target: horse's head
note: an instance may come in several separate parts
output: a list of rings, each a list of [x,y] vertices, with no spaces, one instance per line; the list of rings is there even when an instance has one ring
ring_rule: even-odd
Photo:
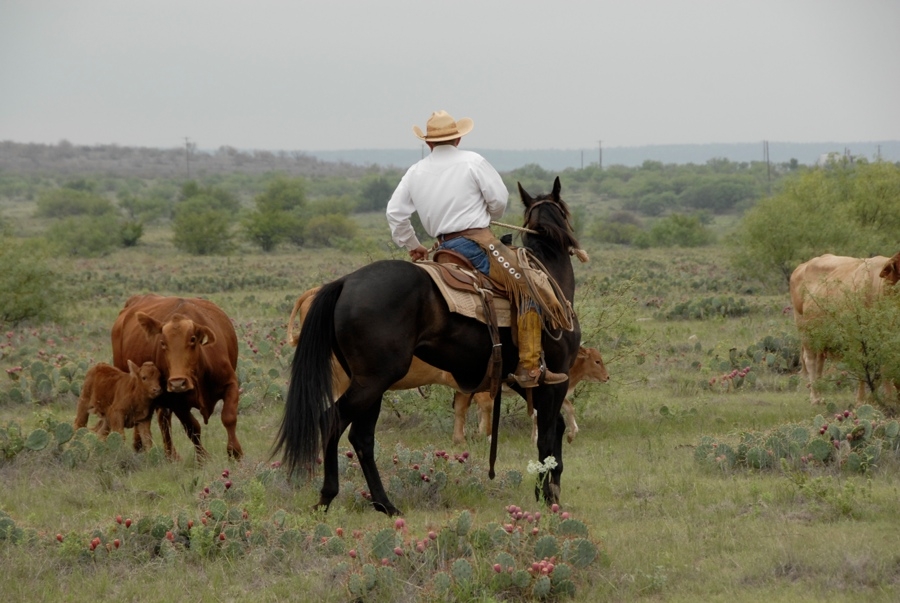
[[[575,253],[582,261],[586,261],[586,254],[582,251],[576,238],[571,223],[571,214],[569,208],[560,196],[561,184],[558,176],[556,177],[552,191],[548,194],[533,197],[526,192],[520,183],[516,183],[525,209],[523,227],[535,233],[530,235],[526,233],[522,236],[524,245],[544,255],[552,251],[566,253]]]

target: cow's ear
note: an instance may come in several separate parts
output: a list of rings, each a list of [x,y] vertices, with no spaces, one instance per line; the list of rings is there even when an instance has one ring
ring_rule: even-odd
[[[142,312],[137,312],[135,315],[138,322],[146,333],[148,337],[159,335],[162,331],[162,326],[160,322],[147,314]]]
[[[204,346],[209,345],[215,343],[216,339],[214,332],[206,326],[197,325],[197,331],[198,339],[200,340],[200,344]]]
[[[134,363],[131,359],[128,359],[127,362],[129,368],[129,372],[133,375],[134,375],[138,376],[140,372],[140,367]]]

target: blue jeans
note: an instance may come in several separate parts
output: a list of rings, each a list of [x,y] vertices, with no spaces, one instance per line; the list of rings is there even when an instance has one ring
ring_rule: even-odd
[[[456,251],[471,261],[474,267],[485,275],[489,275],[490,263],[487,255],[484,251],[478,244],[464,237],[458,237],[447,241],[440,245],[440,248]]]

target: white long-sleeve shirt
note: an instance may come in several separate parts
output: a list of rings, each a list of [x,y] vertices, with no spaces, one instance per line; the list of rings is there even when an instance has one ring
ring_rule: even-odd
[[[411,251],[420,245],[410,221],[411,214],[417,212],[424,228],[432,237],[468,229],[488,227],[491,221],[501,219],[507,205],[508,191],[499,174],[482,155],[450,145],[438,145],[424,158],[410,167],[401,180],[387,205],[386,215],[394,243]]]

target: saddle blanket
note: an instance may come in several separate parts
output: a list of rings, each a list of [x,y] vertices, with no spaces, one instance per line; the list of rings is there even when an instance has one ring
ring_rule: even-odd
[[[451,312],[455,312],[487,324],[487,320],[484,313],[483,303],[480,295],[476,293],[470,293],[455,289],[447,285],[440,273],[441,269],[432,262],[415,262],[415,265],[426,271],[440,290]],[[498,327],[511,327],[511,319],[510,303],[507,299],[494,295],[493,300],[495,310],[498,321]],[[461,270],[469,275],[469,271]]]

